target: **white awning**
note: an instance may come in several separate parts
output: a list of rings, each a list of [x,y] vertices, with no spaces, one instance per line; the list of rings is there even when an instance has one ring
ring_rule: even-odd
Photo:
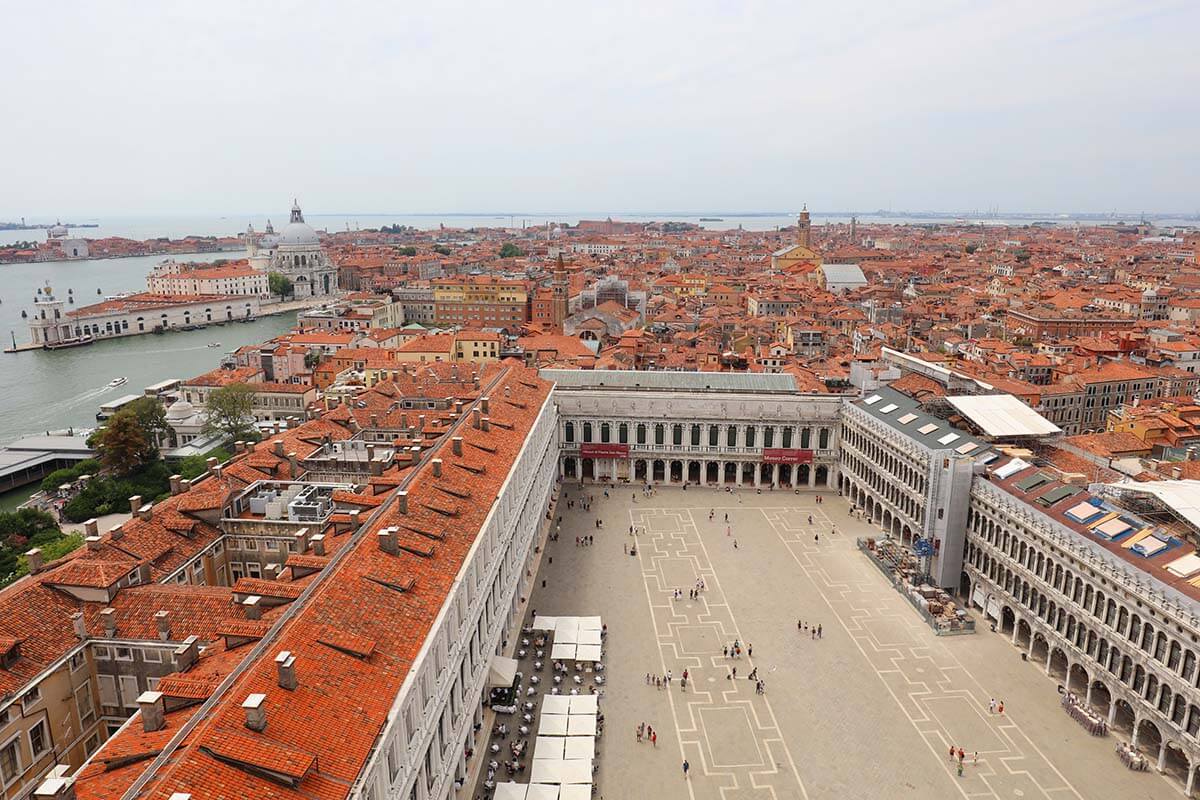
[[[601,630],[602,626],[602,621],[600,616],[588,616],[579,618],[580,630]]]
[[[592,758],[595,754],[595,738],[591,736],[570,736],[566,737],[550,737],[565,743],[564,754],[564,758],[571,759]]]
[[[588,645],[580,644],[576,650],[575,659],[579,661],[597,661],[601,660],[601,645]]]
[[[568,715],[543,714],[539,720],[538,735],[561,736],[567,735],[568,725]]]
[[[504,782],[495,784],[494,796],[494,800],[527,800],[527,793],[528,785],[524,784],[509,782]]]
[[[533,783],[528,786],[527,800],[559,800],[560,796],[560,786],[555,784]]]
[[[508,688],[513,685],[518,667],[518,663],[515,659],[499,656],[493,656],[490,666],[487,686],[491,688]]]
[[[545,735],[539,735],[536,739],[533,754],[534,759],[543,759],[560,760],[564,758],[565,746],[569,737]]]
[[[575,715],[573,714],[568,716],[568,724],[566,732],[568,736],[595,736],[597,731],[596,715]]]
[[[562,762],[563,766],[563,778],[560,782],[564,784],[579,784],[592,782],[592,760],[590,757],[585,759],[569,759]]]
[[[578,643],[581,645],[602,645],[601,632],[598,630],[591,630],[581,629],[578,634]]]
[[[551,651],[551,658],[554,660],[575,660],[576,656],[576,644],[563,644],[557,642],[553,644]]]
[[[541,710],[543,714],[565,714],[569,713],[571,697],[564,695],[545,695],[542,699],[542,705]]]
[[[557,618],[552,616],[536,615],[532,627],[537,630],[546,631],[554,631],[557,623]]]
[[[573,715],[580,714],[590,714],[595,715],[598,711],[598,697],[595,695],[579,695],[566,698],[569,703],[569,713]]]
[[[564,766],[566,762],[560,759],[539,759],[535,758],[532,762],[532,766],[530,774],[531,781],[538,783],[555,784],[564,783],[563,778],[565,774]]]
[[[559,800],[591,800],[592,785],[590,784],[565,784],[560,787]]]

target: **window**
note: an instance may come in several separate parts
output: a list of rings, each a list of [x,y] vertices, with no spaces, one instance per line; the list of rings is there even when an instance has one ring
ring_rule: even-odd
[[[574,442],[574,423],[569,421],[565,423],[564,430],[564,440],[569,443]]]
[[[35,686],[23,695],[21,700],[23,708],[27,708],[37,703],[41,698],[40,686]]]
[[[142,649],[142,660],[146,662],[157,663],[162,663],[162,651],[158,649],[151,649]]]
[[[261,578],[262,575],[260,562],[246,562],[245,567],[247,576],[256,579]]]
[[[756,446],[757,428],[753,426],[749,426],[746,428],[745,441],[745,447],[752,448]]]
[[[40,720],[29,731],[29,739],[31,752],[35,760],[47,751],[49,744],[49,737],[47,732],[45,720]]]
[[[256,551],[258,548],[258,544],[257,540],[251,539],[243,539],[242,546],[243,544],[243,549]]]
[[[119,706],[119,702],[118,698],[115,678],[110,675],[101,675],[97,677],[100,693],[100,702],[103,707],[115,707]]]
[[[232,577],[234,582],[240,579],[244,576],[244,570],[242,562],[231,562],[229,566]]]
[[[115,660],[128,662],[133,660],[132,648],[118,646],[113,649]]]
[[[20,776],[21,769],[20,752],[20,743],[19,736],[13,738],[0,748],[0,777],[5,785],[12,783]]]
[[[85,743],[85,753],[88,758],[99,748],[99,735],[95,733],[88,737]]]
[[[683,435],[683,426],[679,424],[672,425],[672,444],[678,446],[682,445]]]
[[[84,727],[94,719],[95,713],[92,697],[90,683],[84,683],[75,690],[75,699],[79,718]]]
[[[629,429],[627,423],[620,423],[618,427],[618,441],[622,444],[627,444],[629,440]]]
[[[763,444],[764,448],[772,448],[774,445],[774,440],[775,428],[769,426],[764,429]]]
[[[141,693],[136,676],[128,675],[119,676],[119,682],[122,706],[136,708],[137,704],[136,702],[137,698]]]
[[[81,651],[72,655],[70,659],[70,670],[73,672],[78,670],[86,664],[86,659],[83,652]]]
[[[664,445],[665,427],[663,424],[656,424],[655,429],[655,445]]]

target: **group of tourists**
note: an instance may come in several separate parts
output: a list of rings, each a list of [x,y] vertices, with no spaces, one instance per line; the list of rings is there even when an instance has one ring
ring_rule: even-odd
[[[823,638],[823,627],[821,624],[817,624],[810,626],[808,622],[802,620],[798,620],[797,625],[798,632],[809,632],[811,640],[815,640]]]

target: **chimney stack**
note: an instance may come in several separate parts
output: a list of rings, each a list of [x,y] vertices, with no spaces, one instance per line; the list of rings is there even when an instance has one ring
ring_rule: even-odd
[[[180,493],[186,493],[190,490],[192,483],[190,479],[182,479],[180,483]]]
[[[62,776],[49,777],[41,783],[32,795],[32,800],[75,800],[76,796],[74,778],[61,775]]]
[[[138,569],[139,582],[142,584],[150,584],[152,577],[150,563],[149,561],[145,561],[139,564]]]
[[[133,496],[129,497],[130,514],[137,516],[142,504],[142,497],[138,494]]]
[[[289,452],[287,456],[289,463],[290,475],[293,480],[299,478],[300,470],[298,460],[298,456],[296,452]]]
[[[73,612],[71,616],[73,631],[76,637],[81,640],[86,640],[88,637],[85,619],[82,612]]]
[[[235,453],[242,453],[246,451],[246,442],[242,440],[238,440],[234,442],[235,449]]]
[[[258,620],[262,618],[261,600],[261,596],[253,595],[247,597],[242,603],[247,619],[254,620]]]
[[[166,641],[170,639],[171,632],[170,615],[168,611],[164,610],[159,610],[154,615],[158,638],[161,640]]]
[[[186,638],[180,646],[176,648],[173,654],[173,664],[175,671],[184,672],[192,666],[198,657],[198,636],[192,635]]]
[[[85,537],[85,541],[89,550],[94,551],[100,550],[103,543],[102,538],[98,535],[94,535]]]
[[[361,514],[361,509],[352,509],[349,513],[351,529],[353,531],[357,531],[360,526],[361,522],[360,518]]]
[[[323,556],[326,554],[325,547],[325,535],[322,533],[318,533],[311,538],[310,542],[312,546],[314,555]]]
[[[463,452],[462,446],[463,444],[463,437],[459,436],[451,438],[452,451],[455,456],[462,456]]]
[[[397,493],[398,501],[398,509],[401,514],[408,514],[408,490],[401,490]]]
[[[282,651],[275,657],[275,662],[277,666],[278,685],[282,688],[289,690],[295,690],[298,685],[295,666],[295,656],[288,651]]]
[[[476,406],[472,408],[471,417],[473,428],[478,429],[481,427],[481,412],[480,407]]]
[[[94,518],[85,521],[84,526],[85,532],[85,536],[96,536],[99,534],[98,527],[98,520]]]
[[[182,476],[178,474],[169,476],[170,494],[173,495],[177,495],[180,493]]]
[[[285,455],[284,450],[284,445],[283,441],[277,439],[272,442],[272,450],[274,454],[279,457],[283,457]]]
[[[454,404],[455,414],[461,416],[464,404],[462,400],[456,400]]]
[[[33,548],[25,553],[28,568],[30,573],[34,573],[43,566],[43,555],[40,548]]]
[[[255,693],[248,696],[241,706],[245,712],[245,723],[246,727],[257,732],[265,730],[267,724],[265,704],[266,694]]]
[[[308,548],[308,532],[307,528],[303,528],[296,531],[292,534],[294,552],[298,554],[304,554]]]
[[[218,459],[214,457],[210,457],[206,459],[206,468],[209,473],[215,475],[217,474],[217,467],[219,463]]]
[[[111,607],[107,607],[100,612],[101,620],[103,624],[106,638],[116,638],[117,627],[115,618],[116,610]]]
[[[379,419],[377,413],[372,413],[369,418],[371,427],[374,428],[378,428]]]
[[[442,459],[436,458],[431,461],[432,466],[432,470],[434,477],[441,477],[442,473]]]
[[[147,521],[152,519],[153,513],[153,503],[145,503],[139,507],[136,513],[138,518]]]
[[[148,733],[160,730],[165,727],[165,705],[162,693],[157,691],[145,691],[136,700],[141,713],[144,732]]]
[[[481,421],[481,430],[486,433],[490,431],[490,417],[484,416]]]
[[[480,406],[483,413],[485,414],[489,413],[489,396],[482,396],[480,399]]]
[[[398,544],[398,527],[385,527],[378,531],[377,535],[379,543],[380,549],[389,554],[394,555],[398,555],[399,551]]]
[[[124,531],[122,525],[117,525],[109,529],[110,539],[115,542],[120,541],[124,536]]]

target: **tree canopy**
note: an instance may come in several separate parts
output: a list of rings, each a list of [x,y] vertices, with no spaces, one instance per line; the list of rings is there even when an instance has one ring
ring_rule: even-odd
[[[137,416],[131,411],[123,410],[110,418],[96,439],[102,465],[117,475],[126,475],[157,457],[157,450],[145,434],[139,424]]]
[[[499,253],[500,258],[508,258],[524,256],[524,252],[514,244],[510,242],[506,242],[502,246]]]
[[[239,438],[253,430],[253,390],[246,383],[234,383],[218,388],[209,393],[206,403],[207,414],[204,431],[212,433],[221,433],[232,439]]]
[[[271,294],[278,295],[281,299],[294,294],[294,286],[291,280],[281,273],[277,272],[270,272],[268,275],[268,287]]]

